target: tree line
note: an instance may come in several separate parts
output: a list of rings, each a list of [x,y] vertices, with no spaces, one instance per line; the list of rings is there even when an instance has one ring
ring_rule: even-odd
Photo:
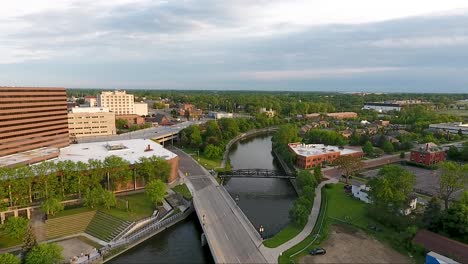
[[[149,157],[141,157],[138,162],[132,165],[127,161],[120,157],[112,155],[107,157],[102,161],[95,159],[89,159],[87,163],[83,162],[63,161],[56,162],[52,161],[46,161],[35,165],[27,166],[25,165],[13,168],[1,167],[0,170],[0,201],[4,210],[9,206],[25,206],[31,204],[36,201],[45,201],[51,199],[56,199],[60,200],[69,197],[76,197],[81,198],[92,190],[103,188],[108,191],[113,192],[117,190],[119,184],[129,182],[134,176],[136,180],[143,180],[147,182],[158,179],[166,182],[170,174],[170,164],[163,159],[155,156]]]

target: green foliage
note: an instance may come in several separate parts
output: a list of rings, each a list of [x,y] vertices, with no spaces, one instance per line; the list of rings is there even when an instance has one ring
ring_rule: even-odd
[[[306,134],[304,138],[306,144],[322,144],[329,145],[344,146],[346,143],[346,139],[339,133],[335,131],[330,130],[314,129],[310,129]]]
[[[371,143],[370,141],[366,141],[366,142],[363,147],[362,149],[365,154],[369,156],[373,154],[374,152],[374,148]]]
[[[304,187],[309,186],[313,188],[317,185],[316,179],[314,177],[308,170],[301,170],[298,174],[296,178],[296,181],[299,189],[302,191]]]
[[[344,175],[346,179],[346,183],[348,183],[350,177],[355,174],[359,172],[363,168],[363,164],[360,158],[348,155],[346,156],[341,156],[337,158],[334,162],[334,164],[342,173],[342,175]]]
[[[112,155],[105,158],[103,164],[104,169],[110,179],[110,186],[106,186],[108,190],[116,190],[118,183],[128,182],[132,177],[133,173],[130,167],[129,162],[118,156]]]
[[[289,216],[290,220],[295,226],[299,227],[303,227],[307,222],[309,214],[310,211],[302,204],[296,201],[293,206],[289,212]]]
[[[445,204],[445,209],[449,208],[449,202],[452,197],[454,193],[464,188],[467,183],[468,185],[468,165],[460,165],[454,162],[448,161],[440,164],[439,167],[441,168],[442,172],[439,182],[439,194]]]
[[[12,254],[8,253],[3,253],[5,254],[0,254],[0,263],[5,264],[21,264],[21,260]]]
[[[172,188],[175,192],[180,194],[181,195],[187,200],[192,200],[192,195],[190,191],[186,185],[185,184],[181,184]]]
[[[31,225],[28,225],[28,228],[23,238],[22,252],[26,254],[29,253],[32,248],[37,245],[36,237],[35,236],[34,231]]]
[[[9,217],[6,221],[4,225],[5,232],[12,238],[19,239],[23,237],[27,230],[28,229],[29,221],[28,219],[21,217]]]
[[[385,153],[390,154],[392,154],[394,151],[395,150],[393,145],[389,140],[385,140],[382,146],[382,150],[383,149]]]
[[[377,176],[369,181],[370,191],[369,195],[374,204],[378,207],[382,208],[391,213],[398,213],[400,209],[406,208],[410,195],[413,191],[414,186],[416,182],[416,178],[414,174],[406,170],[399,166],[393,165],[388,165],[381,168]]]
[[[55,243],[51,243],[47,244],[40,244],[33,247],[31,251],[26,255],[25,263],[28,264],[56,264],[60,263],[63,259],[62,254],[63,249],[59,245]]]
[[[120,119],[118,117],[115,121],[116,128],[119,129],[123,129],[128,128],[129,124],[128,125],[128,120],[124,119]]]
[[[162,181],[158,180],[155,180],[148,183],[145,188],[145,192],[149,199],[155,204],[161,204],[164,199],[164,198],[166,191],[166,186]]]
[[[423,227],[432,231],[437,232],[440,230],[440,219],[442,211],[441,210],[440,202],[436,197],[432,197],[430,201],[428,203],[425,209],[421,220]]]
[[[442,231],[447,234],[451,237],[462,240],[464,243],[468,243],[468,191],[464,191],[464,192],[460,200],[452,205],[449,209],[447,209],[441,217],[441,221],[440,222],[442,226]]]
[[[219,147],[210,144],[205,147],[204,154],[207,158],[212,159],[218,159],[222,157],[223,155],[223,150]]]
[[[96,208],[101,207],[108,209],[116,205],[117,201],[116,202],[115,194],[111,191],[106,190],[99,186],[99,187],[87,190],[84,196],[84,205],[92,209]]]
[[[322,175],[321,166],[315,166],[313,170],[313,175],[315,179],[316,183],[320,183],[322,179]]]
[[[400,157],[401,159],[405,158],[405,152],[400,152]]]
[[[298,135],[298,128],[294,125],[287,124],[289,125],[284,125],[280,126],[278,130],[275,133],[272,138],[273,146],[273,150],[277,152],[280,157],[291,167],[293,167],[295,157],[289,150],[288,143],[301,142],[301,138]]]
[[[64,210],[64,206],[61,202],[61,201],[55,198],[49,198],[41,203],[41,208],[43,212],[44,212],[48,215],[52,215],[52,216],[59,212]]]
[[[142,156],[136,166],[137,175],[143,177],[147,182],[151,181],[155,179],[159,179],[166,182],[170,175],[171,167],[169,163],[160,157],[153,156],[148,158]]]

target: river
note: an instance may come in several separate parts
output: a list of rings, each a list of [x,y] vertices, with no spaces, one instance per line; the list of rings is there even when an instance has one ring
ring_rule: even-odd
[[[296,193],[287,179],[258,179],[233,178],[225,182],[225,187],[232,197],[240,196],[239,206],[257,229],[262,224],[265,230],[263,236],[268,237],[275,234],[288,223],[288,211],[296,197]],[[127,263],[214,263],[208,246],[201,247],[201,236],[202,230],[196,216],[193,215],[184,221],[175,225],[108,262],[116,264]],[[265,135],[241,140],[232,146],[229,157],[233,169],[240,169],[257,168],[281,170],[271,153],[271,136]]]

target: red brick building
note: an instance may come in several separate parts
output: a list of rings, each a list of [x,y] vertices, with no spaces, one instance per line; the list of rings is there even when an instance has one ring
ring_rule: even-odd
[[[410,161],[426,165],[428,166],[436,164],[442,161],[445,161],[446,157],[446,152],[435,144],[433,143],[428,143],[422,145],[417,148],[412,150],[411,153],[410,157]]]
[[[288,144],[290,151],[296,155],[296,166],[305,169],[309,169],[324,163],[331,163],[335,160],[341,156],[352,156],[361,158],[364,155],[361,149],[350,149],[342,148],[334,146],[326,146],[322,144],[310,144],[308,145],[300,143],[292,143]]]
[[[130,114],[128,115],[118,115],[117,114],[116,119],[120,119],[127,120],[129,125],[141,125],[145,124],[145,118],[135,114]]]

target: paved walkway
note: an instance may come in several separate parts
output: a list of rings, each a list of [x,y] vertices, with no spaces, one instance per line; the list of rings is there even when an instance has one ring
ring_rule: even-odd
[[[263,245],[260,248],[261,251],[266,258],[269,263],[277,263],[278,258],[281,253],[289,249],[302,241],[310,235],[317,221],[320,212],[321,202],[321,190],[324,185],[330,183],[336,183],[339,181],[335,178],[333,178],[322,182],[316,187],[315,192],[315,197],[312,209],[308,219],[307,223],[301,232],[292,239],[285,243],[275,248],[268,248]]]

